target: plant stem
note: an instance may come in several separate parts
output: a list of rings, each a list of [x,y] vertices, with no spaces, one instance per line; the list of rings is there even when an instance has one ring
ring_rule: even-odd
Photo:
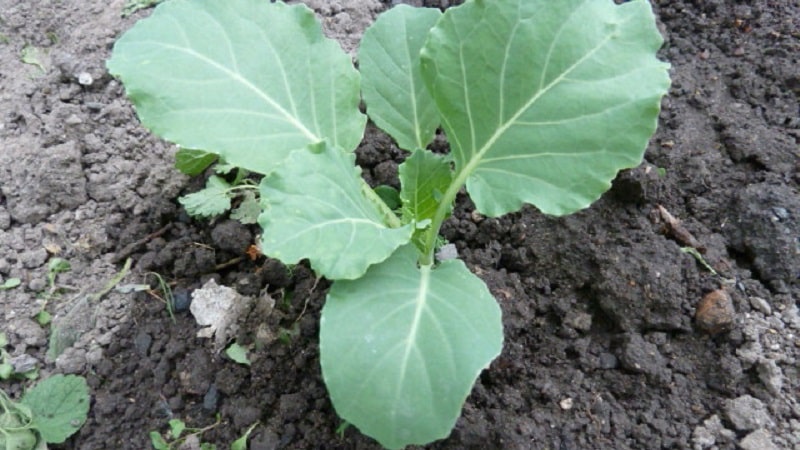
[[[419,261],[420,265],[426,266],[434,264],[434,259],[436,240],[439,234],[440,229],[449,210],[461,188],[465,183],[469,173],[471,173],[472,167],[468,166],[463,170],[459,171],[443,195],[438,205],[430,226],[425,236],[424,249]]]

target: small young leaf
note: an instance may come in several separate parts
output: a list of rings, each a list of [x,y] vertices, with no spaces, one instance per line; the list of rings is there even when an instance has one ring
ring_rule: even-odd
[[[386,185],[381,185],[374,188],[375,193],[379,196],[389,209],[396,210],[402,206],[402,202],[400,197],[400,193],[394,188],[390,186]]]
[[[294,151],[277,170],[263,178],[260,187],[261,199],[269,204],[258,220],[263,230],[262,252],[287,264],[294,264],[306,257],[316,272],[330,279],[354,279],[362,275],[370,265],[385,260],[395,249],[409,241],[413,230],[408,226],[400,228],[390,228],[386,226],[379,211],[361,192],[360,168],[355,166],[355,154],[344,152],[323,142],[309,150]]]
[[[249,436],[253,430],[260,422],[256,422],[249,427],[246,431],[244,435],[234,441],[231,445],[231,450],[247,450],[247,440]]]
[[[217,155],[201,150],[181,148],[176,154],[175,167],[184,174],[191,176],[195,176],[200,174],[218,159]]]
[[[238,221],[243,224],[255,224],[258,220],[258,216],[262,213],[262,208],[260,203],[253,192],[249,191],[246,191],[243,196],[241,203],[231,211],[230,218]]]
[[[247,355],[247,348],[243,347],[237,343],[233,343],[225,350],[225,354],[235,362],[244,365],[250,366],[251,363]]]
[[[149,17],[138,22],[116,42],[111,59],[107,63],[109,72],[121,78],[143,124],[156,134],[185,148],[197,148],[213,151],[235,166],[266,174],[292,151],[328,138],[335,145],[348,151],[354,150],[361,140],[366,118],[359,110],[359,76],[350,58],[335,41],[324,37],[321,27],[308,7],[260,0],[175,0],[160,4]]]
[[[179,439],[186,427],[186,425],[184,421],[180,419],[172,419],[167,422],[170,428],[170,433],[173,439]]]
[[[7,362],[1,362],[0,365],[0,380],[8,380],[14,373],[14,369],[13,365]]]
[[[21,403],[29,407],[32,412],[35,427],[39,430],[43,439],[49,443],[62,443],[82,426],[86,420],[89,408],[89,400],[88,387],[84,378],[73,375],[55,375],[40,382],[24,394]]]
[[[217,176],[211,176],[208,180],[205,188],[197,192],[179,198],[179,202],[183,205],[189,215],[193,216],[208,217],[218,216],[231,208],[231,200],[229,194],[230,185],[222,178]]]
[[[164,439],[161,434],[156,431],[152,431],[149,433],[151,444],[155,450],[170,450],[170,446]]]
[[[48,312],[44,310],[40,310],[34,317],[34,318],[39,325],[44,326],[45,326],[51,323],[52,319],[52,315]]]
[[[441,196],[452,182],[452,171],[449,163],[443,156],[422,149],[416,151],[399,166],[399,174],[402,187],[401,194],[403,205],[403,222],[407,223],[412,221],[421,222],[432,218],[440,202]]]
[[[454,425],[462,406],[478,375],[500,353],[503,337],[500,309],[487,287],[458,260],[444,261],[438,267],[417,266],[418,253],[412,245],[399,248],[388,260],[371,267],[359,280],[342,280],[334,282],[322,311],[320,334],[320,356],[323,376],[335,409],[340,416],[388,448],[400,448],[406,445],[427,443],[447,436]]]
[[[433,8],[417,8],[406,5],[399,5],[380,15],[373,25],[366,30],[363,36],[359,52],[359,66],[362,77],[363,95],[369,117],[382,129],[391,135],[401,149],[412,150],[425,147],[430,143],[439,124],[439,117],[434,103],[424,84],[420,70],[419,53],[431,28],[441,16],[441,11]]]
[[[6,335],[4,332],[0,332],[0,350],[1,350],[8,345],[8,340]]]
[[[619,170],[639,165],[649,139],[656,127],[661,99],[669,88],[668,65],[655,57],[663,41],[655,22],[650,1],[638,0],[616,5],[614,1],[558,0],[500,0],[467,2],[458,8],[449,8],[433,28],[421,52],[422,76],[438,107],[451,148],[458,184],[464,183],[479,212],[493,217],[517,210],[529,202],[547,214],[564,215],[586,207],[606,191]]]
[[[0,290],[5,290],[14,288],[20,285],[22,281],[18,278],[9,278],[5,280],[5,282],[1,285],[0,286]]]

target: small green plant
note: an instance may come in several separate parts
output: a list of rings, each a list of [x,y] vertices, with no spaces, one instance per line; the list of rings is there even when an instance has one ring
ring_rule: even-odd
[[[61,444],[85,423],[89,408],[88,386],[82,377],[71,375],[55,375],[40,382],[25,393],[20,402],[13,402],[4,391],[0,390],[0,449],[9,450],[45,450],[48,444]]]
[[[262,209],[257,197],[258,185],[248,178],[248,171],[223,163],[219,163],[213,168],[217,175],[210,176],[204,189],[178,199],[190,215],[198,217],[212,217],[220,215],[230,210],[232,219],[237,220],[244,224],[255,224]],[[197,151],[181,149],[176,156],[177,160],[176,167],[183,172],[190,175],[195,175],[201,172],[207,167],[217,161],[216,155],[200,151],[202,155],[214,157],[210,159],[197,155]],[[235,176],[233,181],[228,181],[220,175],[224,175],[235,170]],[[232,203],[234,199],[238,201],[238,205],[232,209]],[[191,158],[187,157],[186,153],[193,154]]]
[[[0,286],[0,291],[12,289],[19,286],[21,284],[21,280],[18,278],[7,278]]]
[[[198,442],[202,434],[218,426],[222,423],[221,418],[218,414],[215,422],[208,426],[200,428],[195,428],[187,427],[185,422],[180,419],[169,419],[168,424],[170,429],[165,436],[156,431],[150,431],[151,444],[155,450],[171,450],[181,448],[189,440],[193,441],[197,439],[200,450],[215,450],[216,446],[214,444]]]
[[[669,87],[668,65],[655,58],[662,41],[648,1],[640,0],[617,5],[611,0],[469,0],[446,11],[398,6],[381,15],[360,42],[358,72],[338,44],[324,37],[312,11],[303,6],[252,0],[174,0],[164,3],[117,41],[107,68],[121,78],[144,126],[187,149],[206,149],[232,165],[264,176],[259,186],[262,253],[291,265],[305,259],[318,274],[334,281],[321,314],[320,353],[323,377],[337,414],[390,449],[447,437],[476,378],[501,351],[503,339],[500,308],[485,284],[458,259],[436,260],[440,229],[464,186],[480,214],[496,217],[532,204],[546,214],[565,215],[586,207],[607,190],[619,170],[638,165],[656,125],[661,99]],[[363,98],[370,119],[410,154],[399,168],[400,191],[369,187],[362,177],[353,152],[362,139],[366,118],[358,108]],[[451,144],[447,156],[426,150],[440,126]]]
[[[23,368],[15,367],[12,363],[12,358],[5,349],[8,344],[6,333],[0,332],[0,380],[8,380],[14,378],[28,379],[31,380],[38,377],[38,369],[36,366]]]

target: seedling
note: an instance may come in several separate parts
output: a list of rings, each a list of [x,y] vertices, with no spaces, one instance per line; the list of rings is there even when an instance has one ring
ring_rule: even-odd
[[[25,368],[15,367],[12,361],[12,357],[5,349],[8,344],[6,333],[0,332],[0,380],[8,380],[14,378],[19,378],[32,380],[38,377],[38,368],[34,366]]]
[[[222,423],[220,415],[218,414],[215,422],[208,426],[200,428],[195,428],[187,427],[185,422],[180,419],[170,419],[168,423],[170,430],[164,437],[158,431],[150,431],[151,444],[155,450],[171,450],[180,448],[190,440],[197,441],[201,450],[213,450],[217,448],[214,444],[198,442],[202,434],[218,426]]]
[[[187,175],[197,175],[216,162],[214,170],[217,174],[209,178],[205,188],[197,192],[181,197],[179,201],[190,215],[197,217],[211,217],[218,216],[230,210],[232,219],[237,220],[244,224],[255,224],[262,209],[257,197],[258,187],[252,180],[248,179],[249,172],[219,160],[217,155],[202,151],[182,149],[176,155],[176,168]],[[227,181],[221,176],[231,172],[236,172],[233,181]],[[232,200],[238,200],[238,206],[232,209]]]
[[[85,423],[89,408],[88,386],[82,377],[71,375],[56,375],[40,382],[26,393],[19,403],[12,401],[5,392],[0,389],[0,449],[27,450],[42,450],[47,448],[47,444],[61,444]]]
[[[471,0],[445,11],[398,6],[381,15],[364,35],[358,57],[360,74],[338,44],[325,38],[312,12],[304,6],[249,0],[174,0],[164,3],[119,39],[107,67],[121,78],[144,126],[184,148],[209,150],[234,166],[264,175],[260,185],[262,253],[291,265],[305,258],[317,273],[333,281],[320,320],[320,354],[323,377],[337,414],[390,449],[447,437],[477,376],[500,352],[503,340],[500,308],[484,283],[459,260],[435,261],[440,229],[464,186],[480,214],[496,218],[530,203],[546,214],[565,215],[586,207],[607,190],[619,170],[638,165],[656,125],[661,99],[669,87],[668,66],[654,56],[662,43],[649,3],[641,0],[615,5],[613,1]],[[353,153],[362,138],[366,118],[358,109],[363,97],[370,119],[411,154],[399,168],[400,192],[375,191],[363,181]],[[440,155],[426,149],[440,125],[449,140],[450,154]],[[383,200],[399,199],[399,211]]]
[[[0,285],[0,291],[5,290],[13,289],[21,284],[21,280],[18,278],[9,278],[4,281],[2,285]]]

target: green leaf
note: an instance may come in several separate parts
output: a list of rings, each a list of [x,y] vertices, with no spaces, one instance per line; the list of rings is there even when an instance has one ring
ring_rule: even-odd
[[[335,409],[340,416],[388,448],[400,448],[406,445],[427,443],[447,436],[454,425],[462,406],[478,375],[500,353],[503,338],[500,308],[483,282],[471,273],[460,260],[448,260],[437,267],[417,266],[417,251],[410,245],[401,248],[385,262],[371,267],[363,278],[353,281],[336,281],[331,288],[321,316],[320,353],[323,376]]]
[[[0,286],[0,290],[5,290],[14,288],[20,285],[21,283],[21,279],[17,278],[9,278],[5,280],[5,282],[1,285]]]
[[[0,350],[1,350],[6,346],[8,345],[8,341],[7,336],[4,332],[0,332]]]
[[[45,326],[51,323],[52,319],[52,315],[47,311],[45,310],[41,310],[33,317],[40,326]]]
[[[14,373],[14,368],[12,364],[7,362],[4,362],[0,363],[0,380],[8,380]]]
[[[33,415],[34,425],[39,431],[43,439],[49,443],[62,443],[85,423],[89,408],[89,400],[88,387],[84,378],[73,375],[55,375],[40,382],[23,396],[21,403],[29,407]]]
[[[179,439],[186,427],[186,425],[184,421],[180,419],[172,419],[167,422],[170,428],[170,433],[173,439]]]
[[[247,355],[247,349],[236,343],[232,343],[225,351],[225,354],[235,362],[239,364],[250,366],[251,363]]]
[[[409,227],[391,228],[385,225],[380,211],[363,193],[364,182],[360,177],[361,170],[355,164],[355,154],[346,153],[323,142],[309,150],[294,151],[279,169],[263,178],[260,186],[261,198],[268,205],[258,220],[263,230],[262,252],[287,264],[294,264],[306,257],[316,272],[330,279],[352,279],[360,277],[370,265],[383,261],[397,248],[409,241],[413,230]]]
[[[152,431],[149,433],[151,444],[155,450],[170,450],[170,446],[164,439],[161,434],[156,431]]]
[[[201,150],[197,150],[182,148],[176,153],[176,158],[175,167],[184,174],[191,176],[195,176],[200,174],[218,159],[217,155]]]
[[[218,176],[211,176],[208,180],[205,188],[199,191],[179,198],[179,202],[183,205],[189,215],[193,216],[208,217],[213,217],[222,214],[231,208],[231,200],[229,194],[230,185],[222,178]]]
[[[452,182],[452,171],[449,161],[442,155],[435,154],[427,150],[417,150],[399,166],[399,175],[402,187],[401,194],[403,205],[403,222],[413,221],[422,222],[433,218],[437,208],[442,199],[442,195]]]
[[[160,4],[148,18],[141,20],[116,42],[112,57],[107,63],[110,73],[121,78],[143,124],[156,134],[185,148],[199,148],[217,153],[233,165],[266,174],[293,150],[327,139],[340,148],[351,151],[360,143],[366,120],[359,110],[359,75],[348,56],[335,41],[325,38],[313,12],[303,5],[289,5],[258,0],[174,0]]]
[[[402,206],[402,202],[399,193],[394,187],[386,185],[379,185],[374,188],[374,191],[386,205],[389,209],[394,210],[398,209]]]
[[[237,220],[243,224],[253,224],[257,223],[259,214],[260,215],[262,211],[260,203],[253,191],[247,191],[243,194],[243,198],[238,207],[234,208],[231,212],[230,219]]]
[[[256,422],[251,425],[246,431],[244,435],[235,440],[231,445],[231,450],[247,450],[247,441],[249,436],[253,430],[261,422]]]
[[[369,116],[379,127],[391,135],[401,149],[412,150],[426,147],[432,140],[439,121],[435,105],[425,87],[420,70],[419,53],[430,29],[441,16],[441,11],[431,8],[417,8],[406,5],[398,5],[379,16],[373,25],[364,32],[359,51],[359,66],[363,81],[363,96]]]
[[[439,109],[455,163],[457,185],[466,180],[467,189],[480,212],[493,217],[520,209],[523,203],[531,203],[547,214],[564,215],[588,206],[604,192],[619,170],[637,165],[656,126],[661,99],[669,87],[668,65],[655,57],[662,43],[650,5],[646,0],[636,0],[616,6],[611,0],[597,1],[575,0],[476,0],[448,10],[434,28],[421,53],[423,77]]]

